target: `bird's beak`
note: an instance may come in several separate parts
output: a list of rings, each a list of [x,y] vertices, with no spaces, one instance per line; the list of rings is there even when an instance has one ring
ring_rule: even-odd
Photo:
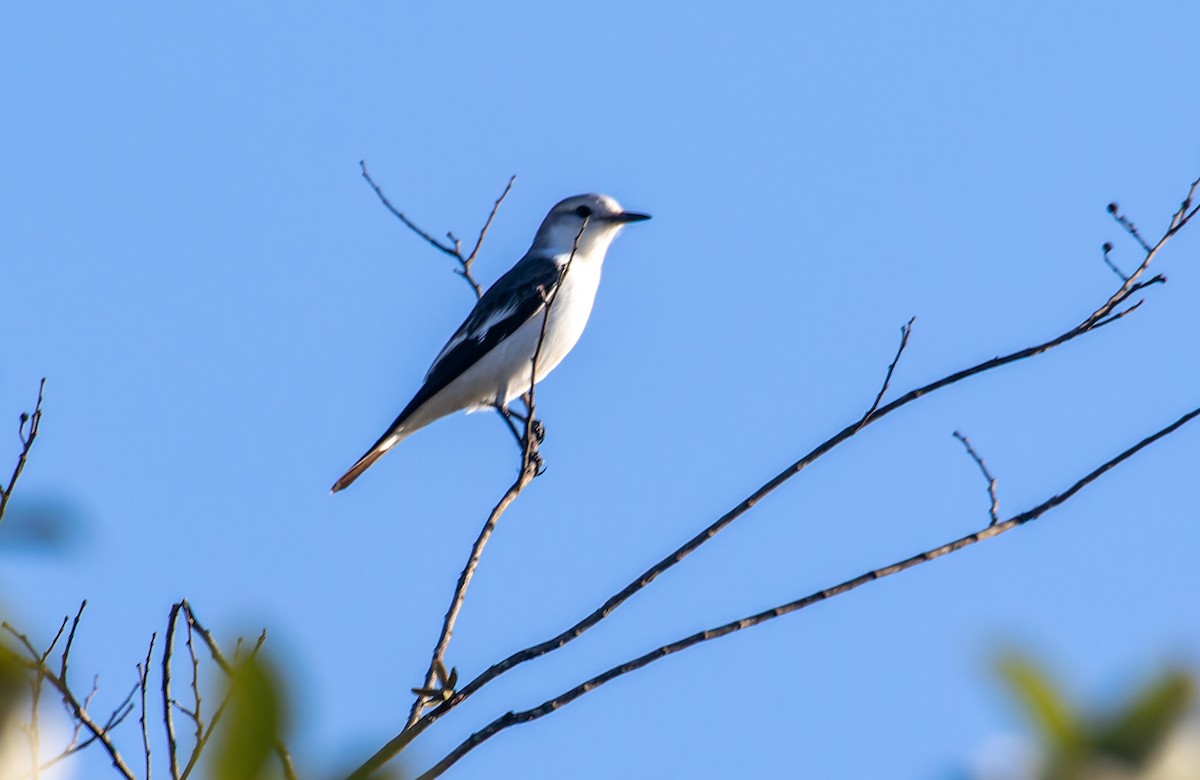
[[[607,217],[610,221],[621,224],[644,221],[651,219],[651,215],[631,212],[623,212]]]

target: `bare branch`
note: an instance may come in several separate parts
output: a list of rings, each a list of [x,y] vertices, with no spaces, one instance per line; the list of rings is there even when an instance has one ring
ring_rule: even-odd
[[[42,405],[46,379],[42,378],[39,384],[38,396],[32,414],[26,413],[21,413],[18,433],[22,446],[15,466],[7,486],[0,486],[0,520],[3,519],[8,503],[16,484],[24,469],[29,454],[40,430],[40,423],[42,415]],[[26,432],[26,423],[29,423],[28,432]]]
[[[463,259],[460,252],[454,247],[443,244],[419,227],[393,205],[383,192],[380,186],[373,180],[368,171],[364,161],[360,160],[361,175],[372,188],[383,205],[408,228],[438,250],[462,262]]]
[[[68,622],[70,620],[69,616],[64,616],[56,633],[47,647],[40,655],[40,662],[44,664],[61,638]],[[86,606],[86,600],[82,603]]]
[[[592,678],[532,709],[507,713],[469,737],[417,780],[430,780],[437,777],[473,749],[506,728],[535,720],[551,713],[607,682],[641,668],[666,656],[707,641],[713,640],[797,611],[991,538],[1035,520],[1064,503],[1086,486],[1154,442],[1169,435],[1200,415],[1200,408],[1196,408],[1169,425],[1148,436],[1079,479],[1073,485],[1032,508],[1001,523],[993,523],[986,528],[889,565],[870,571],[832,587],[762,612],[697,633],[660,647]]]
[[[510,192],[517,176],[512,175],[503,191],[494,203],[493,207],[479,234],[476,242],[470,254],[462,263],[461,274],[472,283],[477,299],[482,297],[482,289],[470,276],[472,265],[476,258],[489,229],[501,205]]]
[[[1107,209],[1109,213],[1117,223],[1121,225],[1126,231],[1141,247],[1146,253],[1150,253],[1153,249],[1142,237],[1134,224],[1124,215],[1120,213],[1118,204],[1113,202],[1108,205]]]
[[[228,675],[233,675],[233,667],[226,659],[212,635],[203,625],[196,616],[189,602],[185,600],[182,603],[188,622],[199,635],[209,650],[215,663]],[[256,652],[262,642],[261,637],[254,651]],[[241,640],[239,636],[239,644]]]
[[[194,718],[198,721],[197,739],[192,751],[180,775],[180,780],[188,780],[196,766],[203,751],[210,741],[226,710],[231,698],[231,692],[226,692],[205,727],[201,730],[199,726],[199,718]],[[207,647],[214,662],[226,675],[232,676],[234,672],[233,666],[223,653],[211,633],[200,621],[190,603],[185,598],[179,605],[183,612],[189,628]],[[281,763],[281,768],[286,780],[296,780],[296,774],[286,747],[280,740],[276,740],[274,748]],[[266,639],[266,631],[262,630],[250,652],[251,657],[255,656],[261,649]],[[239,636],[234,657],[236,662],[243,640]],[[199,703],[196,710],[188,715],[199,713]],[[189,643],[189,651],[195,655]]]
[[[859,423],[859,428],[864,427],[875,413],[890,384],[895,369],[908,343],[916,317],[914,315],[901,329],[901,339],[893,361],[889,365],[884,380],[872,404]]]
[[[1169,233],[1173,233],[1178,231],[1192,219],[1200,209],[1200,205],[1192,208],[1192,203],[1198,187],[1200,187],[1200,176],[1192,182],[1188,192],[1177,211],[1173,216],[1170,224]]]
[[[154,645],[157,634],[152,633],[144,663],[137,666],[139,679],[141,715],[139,719],[143,744],[145,763],[145,780],[152,780],[151,769],[151,749],[149,738],[147,719],[147,693],[149,673]]]
[[[85,598],[81,603],[79,608],[73,620],[64,650],[61,657],[60,676],[65,683],[67,680],[67,673],[70,654],[82,615],[87,605],[87,601]]]
[[[281,741],[277,739],[274,744],[274,749],[279,760],[285,780],[298,780],[297,775],[292,762],[291,756],[287,748]]]
[[[114,768],[127,780],[136,779],[110,737],[110,730],[125,719],[132,710],[131,702],[136,686],[103,725],[97,723],[89,713],[85,703],[91,700],[91,694],[82,703],[68,685],[65,678],[50,668],[47,662],[50,651],[38,652],[26,635],[18,631],[7,622],[2,622],[0,626],[16,638],[29,654],[31,660],[22,664],[35,671],[38,681],[44,680],[50,683],[59,693],[65,706],[73,719],[79,723],[91,734],[92,738],[54,760],[51,764],[95,741],[99,741],[108,753]],[[61,626],[53,643],[61,636],[63,630]],[[84,602],[78,613],[83,611]],[[64,648],[65,654],[70,648]]]
[[[188,713],[194,723],[194,735],[195,743],[198,744],[203,734],[203,723],[201,711],[202,697],[199,688],[199,662],[195,651],[193,633],[194,635],[194,622],[189,618],[186,623],[187,632],[186,645],[190,660],[192,672],[191,686],[194,702],[194,708]]]
[[[1172,225],[1149,251],[1139,266],[1101,306],[1076,326],[1041,343],[984,361],[913,389],[885,405],[879,406],[911,332],[912,321],[902,331],[902,340],[875,403],[861,419],[847,426],[769,480],[737,505],[635,579],[574,625],[549,639],[516,652],[491,666],[457,691],[448,699],[415,720],[410,719],[403,730],[382,747],[350,776],[353,780],[362,780],[393,758],[430,725],[498,676],[519,665],[565,646],[612,613],[623,603],[710,540],[783,484],[868,425],[913,402],[951,385],[1010,364],[1040,355],[1131,314],[1141,305],[1141,300],[1121,310],[1137,290],[1166,281],[1165,277],[1157,276],[1144,282],[1138,281],[1165,243],[1194,215],[1194,211],[1172,219]],[[1188,197],[1195,191],[1195,183]]]
[[[477,300],[482,297],[483,289],[473,276],[472,267],[488,231],[501,205],[510,192],[516,177],[511,176],[504,190],[495,202],[469,256],[463,256],[461,241],[451,232],[447,232],[447,239],[452,243],[448,245],[439,241],[418,226],[393,205],[370,175],[364,161],[360,161],[361,175],[372,188],[382,204],[408,228],[436,249],[456,260],[459,266],[454,273],[463,278],[470,286]]]
[[[166,733],[169,769],[172,780],[180,780],[180,772],[178,758],[178,744],[173,719],[171,691],[171,666],[175,628],[183,602],[173,604],[169,614],[164,640],[162,662],[162,677],[161,688],[164,724]]]
[[[1123,282],[1128,281],[1128,275],[1121,271],[1110,257],[1110,254],[1113,249],[1113,245],[1109,242],[1105,242],[1102,247],[1102,258],[1105,263]]]
[[[998,512],[999,508],[996,490],[996,480],[989,471],[983,459],[978,454],[967,437],[958,431],[954,431],[952,435],[963,444],[969,456],[973,459],[987,483],[987,490],[990,501],[989,512],[991,526],[999,522]]]

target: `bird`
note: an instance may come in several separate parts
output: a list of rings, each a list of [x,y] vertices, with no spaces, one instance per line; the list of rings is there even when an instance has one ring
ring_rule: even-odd
[[[480,297],[472,311],[434,359],[419,389],[379,440],[332,486],[331,494],[345,489],[389,450],[416,431],[454,412],[496,408],[508,414],[508,405],[529,390],[535,353],[538,359],[534,378],[540,383],[577,344],[591,314],[607,249],[625,225],[650,219],[648,214],[625,211],[614,198],[600,194],[584,194],[563,199],[549,211],[536,233],[529,250]]]

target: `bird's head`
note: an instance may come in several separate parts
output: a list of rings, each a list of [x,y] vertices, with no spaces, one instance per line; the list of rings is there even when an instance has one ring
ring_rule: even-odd
[[[586,255],[596,251],[604,252],[625,224],[650,219],[649,215],[625,211],[615,199],[601,194],[585,194],[564,199],[554,206],[545,218],[536,235],[532,248],[556,254],[570,253],[578,241],[578,253]]]

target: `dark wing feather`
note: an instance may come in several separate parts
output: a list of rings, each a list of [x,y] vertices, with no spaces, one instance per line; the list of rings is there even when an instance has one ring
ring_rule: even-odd
[[[385,443],[413,412],[477,362],[492,349],[540,311],[560,280],[559,268],[552,258],[527,255],[499,279],[483,296],[435,360],[418,392],[379,440],[353,467],[334,484],[332,491],[337,492],[350,484],[387,450]]]
[[[559,268],[552,258],[527,255],[493,284],[477,303],[470,314],[443,348],[426,375],[425,382],[391,427],[399,426],[410,414],[443,389],[538,312],[561,278]]]

